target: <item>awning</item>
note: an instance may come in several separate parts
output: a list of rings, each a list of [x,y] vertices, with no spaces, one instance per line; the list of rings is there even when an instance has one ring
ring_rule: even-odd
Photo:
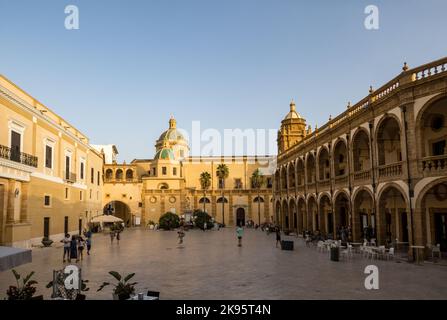
[[[96,223],[110,223],[119,222],[123,222],[123,220],[119,218],[112,215],[102,215],[100,216],[99,216],[92,218],[91,222]]]
[[[5,271],[24,264],[32,262],[32,251],[28,249],[23,249],[19,248],[9,247],[0,246],[0,271]]]

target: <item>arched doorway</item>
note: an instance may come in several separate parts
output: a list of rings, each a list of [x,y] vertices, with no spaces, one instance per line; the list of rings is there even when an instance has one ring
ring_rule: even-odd
[[[305,226],[307,221],[305,219],[306,210],[305,207],[305,200],[302,198],[301,197],[298,201],[297,211],[298,215],[298,232],[301,234],[306,227]]]
[[[422,230],[418,231],[422,236],[419,243],[424,243],[432,245],[439,245],[442,252],[447,252],[447,180],[445,178],[434,182],[425,188],[429,188],[422,196],[422,200],[420,200],[420,212],[416,212],[420,216],[419,220],[426,222],[421,225]],[[416,236],[416,241],[419,238]],[[418,234],[416,230],[416,235]]]
[[[366,190],[360,190],[355,196],[354,202],[353,221],[353,237],[355,241],[366,239],[369,235],[373,236],[376,232],[376,224],[374,212],[374,204],[373,199],[371,193]]]
[[[277,201],[276,205],[275,218],[275,224],[279,225],[280,221],[281,210],[281,206],[280,201]]]
[[[245,209],[240,207],[236,210],[236,225],[239,226],[245,226]]]
[[[342,227],[346,229],[349,225],[350,227],[349,214],[349,199],[345,192],[340,192],[337,196],[335,200],[335,219],[334,221],[335,225],[335,229],[334,231],[338,238],[339,234],[339,230],[340,231]]]
[[[104,206],[103,211],[104,214],[111,214],[123,220],[126,226],[131,226],[132,220],[131,222],[132,218],[130,207],[125,203],[120,201],[111,201]]]
[[[283,200],[283,203],[281,215],[281,219],[280,224],[282,228],[288,229],[289,227],[289,222],[288,217],[289,213],[288,204],[286,200]]]
[[[381,193],[379,201],[379,219],[380,228],[378,232],[379,241],[382,243],[391,242],[396,239],[400,242],[409,242],[409,220],[406,200],[401,191],[393,185],[389,186]]]
[[[308,230],[310,230],[314,231],[319,230],[319,221],[317,209],[317,206],[315,198],[313,196],[308,199]]]
[[[320,216],[321,226],[320,228],[322,233],[331,234],[333,234],[333,223],[332,212],[332,208],[329,196],[325,193],[320,199],[320,203],[319,207],[320,211]]]

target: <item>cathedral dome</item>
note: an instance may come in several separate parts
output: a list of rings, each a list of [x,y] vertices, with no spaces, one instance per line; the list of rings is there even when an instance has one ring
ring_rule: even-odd
[[[154,159],[161,160],[175,160],[174,152],[173,151],[171,148],[163,148],[159,150],[155,153]]]
[[[291,119],[302,119],[302,117],[297,113],[295,104],[293,100],[292,100],[290,104],[290,110],[289,112],[284,119],[284,120]]]
[[[172,143],[174,144],[178,142],[182,142],[186,140],[182,133],[176,128],[176,121],[172,116],[169,121],[169,129],[167,130],[162,133],[157,141],[157,145],[168,145]]]

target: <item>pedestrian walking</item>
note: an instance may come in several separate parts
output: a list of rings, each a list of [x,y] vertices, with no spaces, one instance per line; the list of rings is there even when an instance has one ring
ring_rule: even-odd
[[[76,259],[76,263],[77,262],[79,261],[78,256],[77,235],[73,235],[70,242],[70,252],[69,263],[70,261],[70,264],[72,259]]]
[[[122,232],[118,231],[116,235],[117,243],[118,244],[119,244],[120,238],[120,233]]]
[[[238,239],[238,246],[241,247],[242,245],[243,229],[240,225],[239,225],[236,230],[236,234]]]
[[[185,235],[185,233],[183,229],[184,229],[182,226],[178,232],[178,236],[179,244],[183,244],[183,240]]]
[[[70,258],[70,244],[71,240],[70,238],[70,234],[67,233],[64,238],[60,241],[63,242],[63,261],[65,264],[67,258],[68,261]]]
[[[275,230],[276,236],[276,247],[278,247],[278,244],[281,244],[281,234],[279,226],[278,228],[277,226]]]
[[[78,239],[78,259],[83,260],[83,253],[85,246],[85,241],[82,236],[79,236]]]
[[[91,234],[88,238],[87,236],[86,242],[87,250],[87,254],[90,255],[91,246],[92,242],[92,239]]]
[[[206,231],[207,227],[207,223],[205,222],[204,221],[204,226],[203,231]]]

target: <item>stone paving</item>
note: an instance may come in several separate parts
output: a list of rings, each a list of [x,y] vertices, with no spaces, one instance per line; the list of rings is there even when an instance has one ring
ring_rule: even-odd
[[[77,264],[82,268],[83,278],[89,280],[90,291],[87,292],[87,299],[112,299],[111,286],[100,292],[95,292],[102,282],[113,280],[107,271],[114,270],[124,273],[136,272],[137,291],[152,290],[161,292],[161,299],[447,299],[447,266],[431,264],[416,265],[405,262],[387,261],[371,261],[358,257],[350,261],[331,262],[327,253],[320,253],[314,248],[307,248],[302,240],[294,237],[288,237],[295,242],[295,251],[283,251],[275,247],[275,234],[268,235],[260,230],[245,229],[242,247],[238,247],[234,228],[229,228],[206,232],[195,230],[186,233],[184,247],[180,249],[177,244],[177,233],[166,231],[151,231],[141,228],[125,230],[118,245],[115,241],[111,246],[109,235],[94,234],[92,254]],[[32,270],[36,271],[36,279],[39,283],[37,291],[48,299],[52,291],[44,287],[51,279],[53,269],[62,269],[62,244],[56,244],[55,248],[33,248],[33,262],[16,269],[23,274]],[[380,290],[365,290],[364,285],[364,268],[370,264],[378,265],[380,273]],[[5,298],[7,287],[15,282],[11,271],[0,272],[0,299]]]

